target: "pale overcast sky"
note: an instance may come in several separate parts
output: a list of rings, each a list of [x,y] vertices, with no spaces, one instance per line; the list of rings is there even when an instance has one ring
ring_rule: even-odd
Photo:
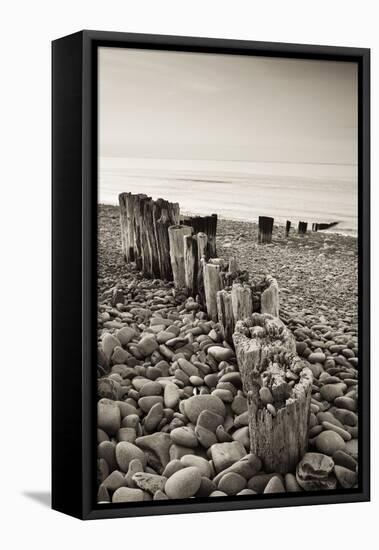
[[[99,48],[99,155],[105,157],[226,160],[279,162],[357,164],[357,65],[352,63],[241,56],[111,48]]]

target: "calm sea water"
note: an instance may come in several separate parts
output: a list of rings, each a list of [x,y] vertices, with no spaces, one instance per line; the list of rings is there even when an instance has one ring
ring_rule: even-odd
[[[180,204],[182,213],[205,214],[215,213],[224,218],[255,222],[260,214],[274,217],[276,223],[284,223],[287,219],[296,224],[300,220],[310,223],[340,221],[334,231],[353,235],[357,234],[357,167],[353,165],[337,165],[274,163],[261,163],[230,161],[207,161],[101,158],[99,164],[99,203],[118,204],[118,194],[122,192],[144,193],[155,199],[161,197]]]

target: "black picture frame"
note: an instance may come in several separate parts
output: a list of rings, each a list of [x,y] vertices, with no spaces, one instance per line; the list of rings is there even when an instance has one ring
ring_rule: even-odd
[[[53,246],[52,335],[53,343],[52,366],[52,508],[82,519],[109,518],[166,514],[368,501],[370,497],[370,175],[370,50],[361,48],[275,43],[173,36],[162,36],[85,30],[52,42],[52,178]],[[320,492],[219,498],[210,498],[182,501],[141,502],[130,505],[115,504],[104,506],[96,504],[96,420],[96,248],[97,226],[97,50],[99,46],[135,48],[325,60],[352,61],[358,63],[359,99],[359,150],[358,155],[359,205],[359,362],[361,366],[359,390],[360,424],[359,449],[360,476],[358,489]]]

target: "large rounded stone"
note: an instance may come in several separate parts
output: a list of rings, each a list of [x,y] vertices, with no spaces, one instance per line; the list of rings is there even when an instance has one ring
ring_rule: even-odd
[[[169,434],[161,432],[158,432],[137,438],[135,444],[143,450],[149,464],[159,473],[161,473],[170,460],[169,451],[172,441]]]
[[[218,489],[226,493],[227,495],[232,496],[236,495],[246,487],[246,479],[240,475],[234,472],[229,472],[222,476],[220,480],[218,485]]]
[[[206,410],[214,413],[223,417],[225,416],[225,406],[221,399],[216,396],[212,395],[198,395],[190,398],[183,402],[184,413],[188,417],[191,422],[196,423],[197,420],[202,411]]]
[[[135,445],[131,443],[124,441],[120,441],[116,446],[116,458],[119,469],[126,473],[128,469],[130,462],[134,459],[139,459],[144,466],[146,463],[146,458],[144,452]]]
[[[344,395],[344,391],[346,391],[346,384],[342,383],[329,384],[325,384],[325,385],[321,387],[320,392],[322,399],[327,400],[325,401],[331,402],[335,399]]]
[[[107,399],[101,399],[98,403],[97,424],[98,428],[102,429],[109,435],[114,435],[119,430],[121,423],[121,419],[120,410],[118,406],[114,401]]]
[[[143,385],[139,391],[139,393],[140,397],[151,396],[160,396],[162,393],[163,389],[162,385],[157,382],[153,381],[149,381]]]
[[[165,492],[170,499],[182,499],[194,496],[199,489],[201,484],[201,475],[199,469],[196,467],[186,467],[174,473],[167,481],[165,487]]]
[[[315,446],[317,450],[321,453],[331,456],[337,451],[345,449],[345,442],[341,436],[332,430],[325,430],[318,435],[315,440]]]
[[[310,363],[324,363],[326,358],[325,354],[322,352],[313,352],[307,358]]]
[[[114,336],[113,335],[109,333],[105,333],[102,340],[102,346],[104,354],[106,357],[108,361],[109,361],[112,355],[114,348],[121,345],[120,341]]]
[[[142,338],[139,343],[138,342],[137,348],[142,357],[146,357],[150,355],[158,348],[158,344],[154,336],[147,336],[143,338]]]
[[[296,480],[302,489],[311,491],[318,490],[330,490],[336,488],[336,479],[332,474],[334,466],[334,463],[332,459],[324,454],[311,452],[304,455],[304,456],[297,466],[296,471]]]
[[[116,335],[121,344],[126,346],[135,336],[136,334],[134,330],[128,326],[126,326],[121,329],[117,331]]]
[[[217,473],[222,471],[229,467],[233,464],[238,461],[247,454],[245,449],[243,445],[238,441],[232,441],[234,442],[219,443],[212,445],[211,450],[211,454],[214,466]]]
[[[212,346],[208,348],[208,353],[218,362],[224,361],[228,361],[230,359],[234,356],[234,353],[232,349],[219,346]]]
[[[180,460],[184,467],[188,467],[192,466],[198,468],[202,477],[211,478],[211,468],[209,462],[204,458],[199,456],[193,455],[184,455]]]
[[[165,385],[164,392],[164,401],[165,407],[175,410],[179,402],[180,396],[179,390],[175,383],[171,383],[173,382],[169,382]]]
[[[337,479],[339,483],[344,489],[348,489],[352,488],[356,484],[358,480],[358,476],[356,472],[354,472],[349,469],[342,466],[335,465],[334,470]]]
[[[144,493],[141,489],[137,489],[125,487],[121,487],[115,491],[112,498],[113,503],[127,502],[144,501]]]
[[[247,480],[248,480],[258,473],[261,470],[262,464],[261,460],[254,454],[249,454],[242,457],[241,459],[222,471],[214,477],[214,482],[218,483],[222,476],[229,472],[233,472],[237,473],[242,476]]]
[[[272,476],[274,477],[271,477],[266,486],[264,490],[264,494],[277,493],[283,493],[285,492],[285,488],[281,479],[281,478],[276,475]]]
[[[198,446],[198,441],[196,436],[194,432],[191,428],[187,427],[178,427],[171,431],[170,436],[173,442],[184,447],[195,448]]]

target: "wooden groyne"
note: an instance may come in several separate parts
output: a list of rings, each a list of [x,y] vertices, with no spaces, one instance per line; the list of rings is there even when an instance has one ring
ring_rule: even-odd
[[[251,451],[261,459],[267,472],[274,471],[285,473],[293,470],[307,449],[312,381],[312,373],[297,355],[294,337],[279,318],[279,290],[277,280],[269,275],[258,281],[250,281],[248,272],[240,269],[237,258],[233,257],[227,260],[216,256],[217,215],[179,218],[180,212],[178,204],[159,199],[155,201],[145,195],[122,193],[119,197],[123,255],[126,261],[135,261],[137,266],[146,276],[173,281],[176,289],[202,306],[213,323],[215,331],[220,334],[225,346],[234,349],[241,374],[243,389],[247,397]],[[271,242],[274,218],[260,217],[258,241],[263,244]],[[306,232],[307,222],[299,222],[299,233]],[[288,221],[286,227],[287,237],[292,223]]]

